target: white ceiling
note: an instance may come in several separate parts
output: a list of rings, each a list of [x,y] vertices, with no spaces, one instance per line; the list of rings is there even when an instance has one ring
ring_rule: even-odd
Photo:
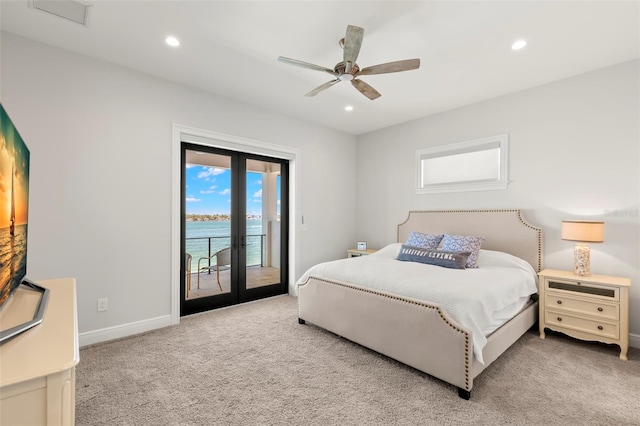
[[[334,128],[356,135],[589,71],[638,58],[640,50],[640,3],[636,1],[492,1],[383,1],[320,1],[92,1],[88,28],[28,7],[27,0],[1,1],[0,8],[2,30],[157,76],[294,117]],[[349,23],[366,29],[358,61],[361,67],[403,59],[421,58],[421,69],[412,71],[361,77],[383,95],[372,102],[345,81],[311,98],[302,95],[332,78],[328,74],[280,63],[276,59],[281,55],[331,68],[343,58],[338,43]],[[169,33],[181,39],[181,48],[169,48],[163,41]],[[510,49],[511,43],[518,38],[527,39],[528,47],[516,53]],[[350,113],[343,110],[346,104],[355,107]]]

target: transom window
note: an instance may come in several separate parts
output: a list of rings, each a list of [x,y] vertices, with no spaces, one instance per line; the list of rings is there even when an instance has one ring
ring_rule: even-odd
[[[417,194],[448,192],[490,190],[506,189],[508,184],[508,134],[495,136],[428,148],[416,151],[416,190]]]

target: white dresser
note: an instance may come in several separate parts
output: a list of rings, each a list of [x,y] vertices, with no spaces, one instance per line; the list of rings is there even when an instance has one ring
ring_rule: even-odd
[[[620,359],[627,360],[629,333],[629,292],[630,278],[599,275],[578,276],[569,271],[545,269],[539,273],[539,329],[541,338],[545,338],[545,327],[579,339],[603,342],[620,346]]]
[[[49,299],[42,323],[27,331],[0,345],[0,425],[17,425],[21,426],[38,425],[73,425],[75,421],[75,367],[79,361],[79,352],[76,305],[76,285],[73,277],[53,280],[39,281],[38,284],[50,290]],[[1,329],[7,329],[11,322],[21,322],[25,320],[16,316],[31,315],[39,297],[36,293],[19,287],[10,301],[11,305],[5,306],[0,314]]]

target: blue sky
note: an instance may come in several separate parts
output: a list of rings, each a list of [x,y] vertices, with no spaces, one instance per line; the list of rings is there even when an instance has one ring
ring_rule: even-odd
[[[230,214],[231,187],[230,181],[231,177],[231,170],[214,167],[194,165],[187,165],[186,174],[186,213],[197,214]],[[247,214],[262,215],[262,177],[260,173],[247,172]]]

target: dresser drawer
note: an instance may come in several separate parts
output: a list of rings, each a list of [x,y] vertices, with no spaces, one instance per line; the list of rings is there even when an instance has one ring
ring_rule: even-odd
[[[552,309],[569,313],[584,314],[604,319],[618,321],[620,317],[619,310],[619,304],[612,304],[591,300],[584,300],[572,298],[556,293],[549,293],[545,295],[545,306]]]
[[[620,300],[618,287],[602,285],[578,280],[573,281],[551,278],[544,280],[545,292],[553,292],[570,295],[583,295],[590,298],[614,302],[618,302]]]
[[[549,310],[545,310],[545,321],[548,326],[556,326],[568,329],[610,338],[615,339],[619,339],[619,324],[589,319],[582,318],[570,315],[565,312],[548,309]]]

